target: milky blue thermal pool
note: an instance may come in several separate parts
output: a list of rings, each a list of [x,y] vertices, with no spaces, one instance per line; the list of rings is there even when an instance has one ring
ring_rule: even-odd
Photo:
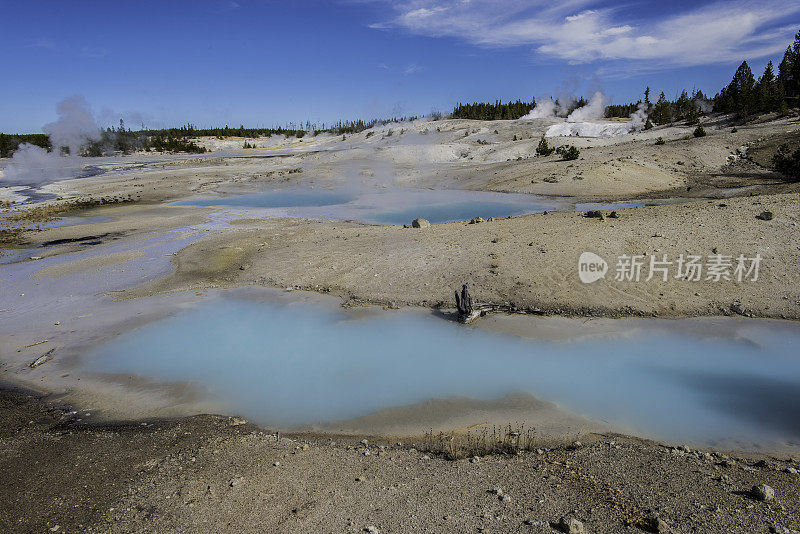
[[[423,218],[435,223],[469,220],[475,217],[498,218],[528,214],[557,209],[571,209],[564,201],[534,195],[512,194],[478,191],[402,189],[372,190],[351,193],[312,189],[280,190],[210,199],[188,200],[173,203],[173,205],[210,206],[259,209],[269,216],[287,216],[311,218],[344,220],[353,219],[371,223],[391,225],[409,224],[415,218]]]
[[[86,362],[91,371],[137,374],[163,381],[192,381],[207,387],[235,411],[263,424],[287,427],[349,419],[385,408],[452,396],[491,399],[517,392],[532,394],[585,416],[657,438],[709,444],[734,441],[750,444],[782,443],[800,445],[800,329],[797,325],[765,321],[721,320],[701,322],[634,321],[621,333],[585,337],[577,320],[564,341],[544,341],[462,326],[431,314],[411,311],[381,312],[358,318],[351,311],[304,302],[274,303],[219,296],[177,316],[135,330],[94,351]]]

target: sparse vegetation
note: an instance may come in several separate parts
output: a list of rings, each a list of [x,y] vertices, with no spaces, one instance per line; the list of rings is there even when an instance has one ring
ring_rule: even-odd
[[[536,445],[536,434],[535,429],[526,429],[522,426],[515,428],[510,425],[504,427],[493,426],[490,430],[487,425],[477,430],[469,430],[465,433],[452,432],[448,433],[440,432],[435,434],[431,432],[425,433],[424,442],[420,447],[424,451],[442,456],[450,460],[455,460],[493,454],[503,454],[514,455],[522,451],[534,450]]]
[[[536,150],[537,155],[542,156],[548,156],[552,154],[556,149],[550,147],[544,135],[541,138]]]
[[[792,152],[788,145],[784,143],[773,157],[773,162],[777,171],[789,177],[794,181],[800,180],[800,148],[796,149]]]
[[[564,145],[557,148],[556,151],[564,160],[569,161],[578,159],[580,155],[579,149],[572,145]]]
[[[698,137],[703,137],[707,135],[705,130],[702,125],[699,125],[693,132],[693,136],[697,138]]]
[[[655,143],[655,145],[664,145],[666,144],[665,141],[662,137],[658,137]]]

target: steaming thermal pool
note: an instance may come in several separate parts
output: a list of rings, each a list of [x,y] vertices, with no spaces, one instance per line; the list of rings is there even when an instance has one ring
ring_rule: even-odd
[[[657,320],[627,320],[616,328],[595,330],[579,321],[571,321],[557,341],[501,333],[478,326],[464,326],[422,311],[354,311],[297,300],[276,302],[225,296],[213,297],[176,316],[143,326],[95,349],[83,363],[90,372],[131,373],[162,381],[190,381],[203,386],[235,412],[263,424],[286,427],[343,420],[373,413],[381,409],[455,396],[490,400],[521,391],[554,402],[575,413],[610,423],[613,427],[661,439],[701,444],[800,447],[800,325],[764,320],[711,319],[675,321]],[[542,318],[500,317],[493,321],[525,321],[532,327]]]
[[[371,191],[351,194],[324,190],[281,190],[211,199],[189,200],[176,202],[172,205],[213,206],[262,209],[265,216],[287,216],[320,219],[346,220],[351,219],[372,223],[392,225],[407,224],[416,218],[423,218],[435,223],[468,220],[479,216],[485,218],[493,217],[498,218],[542,212],[546,210],[573,209],[572,205],[562,200],[523,194],[509,194],[479,191],[445,190],[391,189],[383,191]],[[633,204],[621,204],[608,207],[629,207]]]

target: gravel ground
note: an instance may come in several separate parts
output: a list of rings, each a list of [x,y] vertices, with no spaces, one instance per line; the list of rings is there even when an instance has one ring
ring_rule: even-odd
[[[516,454],[498,454],[453,461],[425,449],[427,441],[401,443],[314,436],[277,436],[238,419],[207,415],[178,420],[86,425],[66,408],[44,404],[34,395],[7,391],[0,393],[0,530],[11,532],[212,532],[558,532],[561,518],[580,520],[585,532],[787,532],[800,530],[800,492],[798,488],[798,459],[765,457],[741,458],[720,453],[675,448],[620,435],[591,435],[580,444],[538,444]],[[762,501],[751,493],[752,486],[766,484],[774,490],[774,500]]]

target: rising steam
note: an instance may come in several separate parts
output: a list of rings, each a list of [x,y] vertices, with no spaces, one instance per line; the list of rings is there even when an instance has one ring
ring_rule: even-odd
[[[44,126],[43,131],[49,136],[53,149],[49,152],[44,148],[26,143],[19,146],[0,175],[2,185],[39,185],[46,182],[75,177],[81,172],[83,166],[79,157],[81,150],[88,142],[100,139],[102,131],[95,121],[90,106],[84,97],[77,95],[62,99],[55,108],[59,119]]]
[[[556,124],[549,127],[546,132],[547,137],[569,136],[592,137],[612,137],[627,134],[644,129],[647,117],[645,104],[640,104],[637,110],[630,116],[631,120],[625,123],[602,121],[608,100],[602,93],[597,91],[585,106],[575,109],[566,119],[564,123]]]

